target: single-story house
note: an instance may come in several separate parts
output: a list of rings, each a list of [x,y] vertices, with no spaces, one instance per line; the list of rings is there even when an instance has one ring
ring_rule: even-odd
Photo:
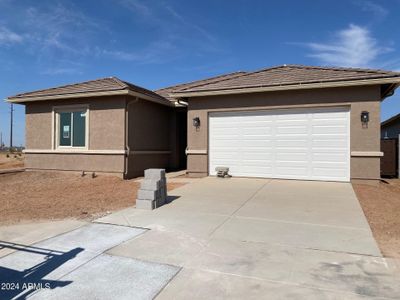
[[[386,97],[391,96],[400,83],[400,73],[380,70],[304,66],[300,65],[284,65],[250,72],[237,72],[153,91],[142,88],[115,78],[108,78],[16,95],[8,98],[9,102],[20,103],[26,105],[26,165],[28,169],[46,169],[84,171],[111,172],[129,178],[141,175],[144,169],[151,167],[161,167],[173,170],[187,167],[189,176],[215,175],[215,168],[219,166],[229,167],[232,176],[314,180],[345,181],[352,179],[380,179],[380,104]]]
[[[394,139],[394,138],[398,139],[400,135],[400,113],[388,119],[381,123],[381,138],[384,139]]]

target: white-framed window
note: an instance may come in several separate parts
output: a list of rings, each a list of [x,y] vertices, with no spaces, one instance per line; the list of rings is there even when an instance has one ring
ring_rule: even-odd
[[[53,111],[54,113],[55,123],[54,134],[55,148],[88,149],[89,109],[87,105],[83,105],[81,106],[64,106],[54,107]]]

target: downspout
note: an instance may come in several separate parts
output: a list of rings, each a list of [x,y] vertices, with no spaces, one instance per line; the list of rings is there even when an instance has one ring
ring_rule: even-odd
[[[187,101],[184,101],[179,98],[177,98],[177,103],[186,107],[187,108],[189,104]],[[185,153],[186,157],[186,161],[187,160],[188,150],[189,150],[187,144],[186,145]],[[186,100],[189,98],[182,98]],[[187,141],[188,143],[188,138]]]
[[[135,97],[135,99],[130,101],[128,100],[126,101],[125,110],[125,134],[124,147],[125,151],[124,166],[124,179],[126,179],[128,174],[128,161],[130,152],[129,141],[129,106],[134,103],[137,103],[139,99],[138,97]]]
[[[184,106],[188,107],[188,102],[184,101],[180,100],[182,99],[177,98],[177,103]]]

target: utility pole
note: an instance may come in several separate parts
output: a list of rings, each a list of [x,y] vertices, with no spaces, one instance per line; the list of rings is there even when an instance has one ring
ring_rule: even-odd
[[[2,132],[0,132],[0,150],[4,149],[3,148]]]
[[[12,151],[13,143],[13,113],[14,109],[13,107],[13,103],[11,103],[10,108],[10,149],[8,150]]]

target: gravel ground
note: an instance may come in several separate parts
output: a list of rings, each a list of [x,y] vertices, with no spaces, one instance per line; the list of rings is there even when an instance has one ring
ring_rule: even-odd
[[[141,184],[132,180],[125,180],[112,176],[100,175],[93,179],[88,175],[82,178],[80,174],[61,172],[38,172],[31,171],[27,172],[0,175],[0,224],[9,224],[23,221],[38,220],[61,219],[68,218],[91,219],[95,218],[116,210],[135,205],[136,193]],[[168,183],[168,191],[183,185],[183,183]]]
[[[17,154],[9,154],[9,156],[8,158],[6,153],[0,153],[0,170],[6,169],[23,168],[24,166],[24,157],[22,154],[21,156]]]
[[[376,186],[365,185],[361,184],[353,184],[354,189],[370,225],[374,236],[377,241],[384,256],[391,257],[400,258],[400,179],[391,179],[383,181]]]

